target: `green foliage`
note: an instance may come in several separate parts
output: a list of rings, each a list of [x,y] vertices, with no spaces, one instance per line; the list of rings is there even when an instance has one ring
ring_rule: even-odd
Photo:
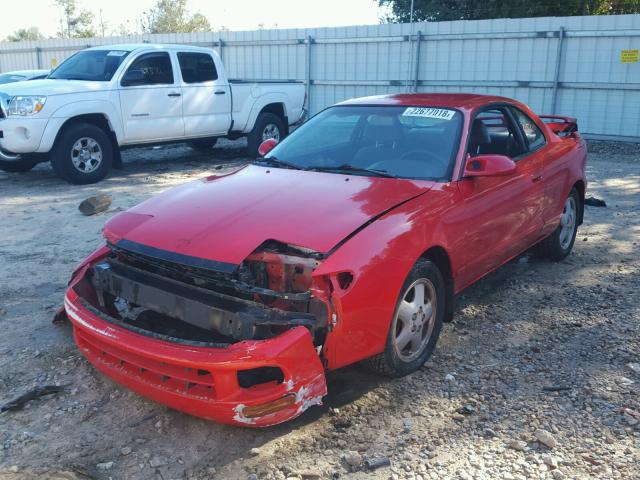
[[[6,41],[14,42],[23,41],[30,41],[41,40],[45,38],[41,33],[37,27],[30,27],[16,30],[13,34],[9,35],[6,39]]]
[[[609,14],[640,13],[640,0],[541,0],[537,1],[521,0],[414,0],[414,21],[432,21],[469,20],[499,18],[516,18],[550,16],[600,15]],[[389,7],[390,13],[386,20],[390,22],[410,22],[411,0],[378,0],[379,5]]]
[[[94,17],[93,13],[87,10],[79,10],[77,0],[55,0],[55,2],[63,11],[63,18],[58,36],[62,38],[85,38],[98,36],[93,24]]]
[[[211,27],[209,22],[205,16],[199,13],[191,15],[187,10],[186,6],[187,0],[158,0],[154,8],[145,13],[145,18],[143,24],[143,30],[148,33],[178,33],[201,32],[211,31]]]

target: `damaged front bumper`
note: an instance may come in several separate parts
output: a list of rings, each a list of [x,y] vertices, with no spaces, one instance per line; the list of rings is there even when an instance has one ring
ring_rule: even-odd
[[[162,290],[167,285],[145,283],[145,288],[137,288],[131,279],[131,273],[106,271],[99,261],[76,272],[65,297],[65,310],[73,325],[76,343],[89,362],[109,377],[148,398],[193,415],[228,424],[262,427],[277,424],[296,417],[310,406],[319,404],[327,391],[323,366],[306,318],[297,314],[287,317],[290,312],[269,313],[270,309],[233,311],[212,307],[207,298],[180,297],[184,308],[183,313],[193,318],[208,307],[204,320],[214,327],[229,326],[228,335],[235,337],[240,334],[253,335],[231,343],[213,343],[175,339],[165,335],[152,335],[148,331],[132,326],[101,308],[100,289],[109,292],[118,291],[125,296],[138,295],[140,303],[156,302],[160,312],[171,305],[163,301]],[[285,330],[269,338],[256,339],[254,328],[266,322],[270,326],[287,320],[294,321]],[[247,321],[254,314],[254,322]]]

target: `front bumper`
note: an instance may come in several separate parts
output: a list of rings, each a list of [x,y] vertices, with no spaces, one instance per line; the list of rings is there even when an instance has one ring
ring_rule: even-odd
[[[46,118],[12,117],[0,119],[0,132],[2,132],[0,140],[0,150],[4,152],[5,156],[14,157],[10,154],[31,153],[38,152],[48,121]]]
[[[319,404],[326,391],[324,369],[314,347],[311,335],[305,327],[295,327],[271,339],[242,341],[223,348],[187,345],[158,339],[134,332],[108,321],[106,316],[92,307],[74,291],[72,283],[65,296],[65,310],[73,325],[75,339],[79,348],[91,364],[114,380],[144,396],[175,409],[197,416],[223,423],[245,426],[264,427],[280,423],[296,417],[311,406]],[[281,383],[274,381],[245,388],[239,385],[238,372],[263,367],[277,367],[282,370],[284,379]]]

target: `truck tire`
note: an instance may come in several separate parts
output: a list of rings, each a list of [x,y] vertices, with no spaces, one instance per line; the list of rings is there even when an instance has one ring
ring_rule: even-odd
[[[100,181],[108,174],[113,162],[113,146],[109,137],[102,129],[92,124],[77,123],[64,128],[51,151],[51,163],[55,173],[72,184],[91,184]]]
[[[200,138],[191,140],[187,142],[190,147],[194,149],[199,151],[206,152],[212,149],[216,145],[217,141],[217,136],[212,138]]]
[[[253,130],[247,135],[248,147],[248,153],[250,157],[255,158],[259,157],[258,149],[261,143],[266,140],[272,138],[279,142],[286,136],[286,128],[284,120],[280,117],[272,113],[263,112],[258,115]]]
[[[27,172],[34,168],[33,167],[39,163],[38,159],[34,157],[30,156],[25,156],[21,155],[17,160],[13,161],[0,160],[0,170],[11,173],[18,173]]]

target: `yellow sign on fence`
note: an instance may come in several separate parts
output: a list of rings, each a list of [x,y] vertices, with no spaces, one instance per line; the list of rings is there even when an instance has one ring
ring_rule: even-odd
[[[627,50],[622,50],[620,54],[620,59],[621,63],[638,63],[640,59],[640,54],[639,56],[640,50],[638,49],[629,49]]]

